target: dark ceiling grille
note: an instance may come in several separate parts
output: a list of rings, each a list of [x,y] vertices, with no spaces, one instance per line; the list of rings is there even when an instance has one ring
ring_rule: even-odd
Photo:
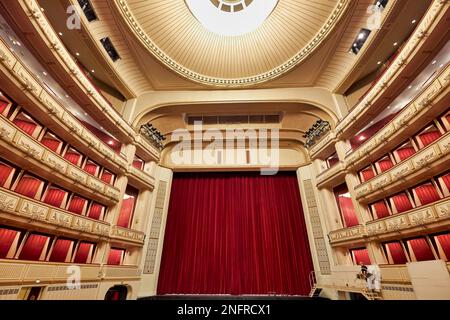
[[[78,2],[84,13],[88,21],[91,22],[97,20],[97,17],[93,8],[89,0],[78,0]]]
[[[187,124],[192,125],[197,121],[201,121],[204,125],[225,124],[278,124],[281,120],[281,116],[278,114],[271,114],[267,115],[231,115],[209,116],[187,116]]]
[[[100,40],[105,50],[113,61],[116,61],[121,58],[120,57],[108,36]]]

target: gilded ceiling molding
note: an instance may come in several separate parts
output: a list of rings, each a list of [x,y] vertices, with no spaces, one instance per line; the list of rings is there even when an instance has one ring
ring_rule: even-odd
[[[171,58],[152,41],[132,13],[128,5],[126,0],[113,0],[116,6],[129,27],[142,44],[148,49],[151,54],[167,67],[181,76],[197,83],[210,86],[231,88],[251,86],[269,81],[281,76],[291,70],[311,55],[328,36],[335,27],[340,19],[346,11],[350,4],[350,0],[340,0],[334,9],[327,21],[313,39],[294,56],[281,65],[270,71],[249,77],[241,78],[222,78],[212,77],[192,71]]]

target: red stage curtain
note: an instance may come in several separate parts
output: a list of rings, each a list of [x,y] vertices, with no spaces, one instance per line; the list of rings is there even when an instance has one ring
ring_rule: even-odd
[[[49,187],[44,197],[43,202],[56,207],[62,207],[64,199],[67,194],[67,192],[58,188],[54,187]]]
[[[342,216],[345,227],[350,227],[355,226],[359,224],[349,192],[346,184],[342,184],[334,189],[336,200]]]
[[[21,129],[26,133],[29,135],[33,135],[37,127],[37,124],[32,122],[19,119],[18,120],[17,118],[12,121],[15,125]]]
[[[0,162],[0,187],[1,187],[5,186],[6,182],[7,181],[14,170],[14,168],[10,166]]]
[[[110,250],[107,263],[109,265],[121,265],[123,254],[124,256],[124,250],[118,249],[110,249]]]
[[[384,172],[388,170],[394,166],[393,161],[392,163],[391,159],[384,159],[377,162],[380,170],[382,172]]]
[[[436,189],[432,183],[430,182],[417,187],[414,190],[416,194],[422,205],[424,205],[440,200],[440,197]]]
[[[423,133],[419,135],[419,138],[423,145],[425,147],[429,145],[441,137],[441,133],[438,131],[433,131],[429,132]]]
[[[403,248],[400,242],[390,242],[392,243],[387,243],[386,246],[388,249],[392,257],[394,265],[395,264],[405,264],[408,262]]]
[[[39,235],[35,234],[30,234],[32,235],[29,235],[23,247],[19,256],[19,260],[27,260],[38,261],[47,242],[49,238],[48,236]]]
[[[390,198],[393,200],[396,210],[397,208],[397,213],[399,213],[407,211],[413,208],[412,204],[406,193],[400,193],[402,194],[398,194]]]
[[[90,208],[88,215],[88,217],[97,220],[99,220],[102,214],[105,207],[97,203],[93,203]]]
[[[27,175],[23,175],[20,180],[16,186],[14,191],[17,193],[21,194],[28,197],[33,198],[35,197],[40,187],[43,183],[44,182],[36,178]]]
[[[19,232],[18,231],[1,228],[0,229],[0,259],[5,259],[16,237]]]
[[[377,218],[380,219],[386,217],[390,215],[389,212],[388,208],[385,202],[384,201],[380,201],[373,204],[372,205],[373,209],[376,214]]]
[[[442,248],[448,261],[450,261],[450,234],[443,234],[445,235],[440,235],[435,237],[436,240],[438,241]],[[0,238],[1,240],[1,235]]]
[[[354,259],[354,263],[357,265],[360,265],[361,263],[365,265],[371,265],[371,261],[369,256],[368,251],[365,247],[364,249],[356,249],[351,251]]]
[[[101,178],[101,180],[105,182],[105,183],[112,184],[113,184],[113,179],[114,175],[111,173],[107,171],[103,171]]]
[[[240,295],[251,294],[264,295],[271,294],[306,295],[310,292],[309,273],[313,270],[307,233],[301,203],[297,178],[295,173],[281,173],[276,176],[262,176],[250,173],[199,173],[195,174],[175,174],[172,189],[157,294],[225,294]]]
[[[375,177],[375,173],[373,169],[373,168],[369,167],[371,168],[367,168],[361,171],[361,174],[363,178],[363,181],[361,182],[365,182]]]
[[[65,262],[71,245],[73,244],[73,241],[71,240],[62,239],[58,239],[53,247],[52,252],[50,255],[50,259],[48,259],[52,262],[61,262],[61,263]]]
[[[135,159],[133,162],[133,166],[138,169],[141,170],[143,169],[144,162],[140,159]]]
[[[408,242],[410,245],[413,251],[417,261],[420,261],[435,260],[435,258],[431,249],[428,243],[425,238],[416,238],[418,239],[409,240]]]
[[[403,148],[397,149],[396,152],[401,161],[402,161],[410,157],[416,153],[415,149],[412,147],[405,147]]]
[[[93,253],[94,244],[90,243],[83,243],[83,242],[79,244],[78,249],[74,258],[74,263],[82,264],[86,264],[91,262],[88,260],[90,252],[92,251]]]
[[[85,207],[85,205],[87,202],[87,200],[81,197],[77,196],[73,196],[67,209],[67,210],[76,214],[82,214]]]
[[[84,168],[84,172],[85,171],[90,174],[96,176],[98,171],[99,166],[94,163],[90,162],[87,162]]]
[[[62,142],[61,141],[50,138],[43,138],[41,141],[42,144],[51,150],[55,152],[58,152],[58,150],[62,144]]]

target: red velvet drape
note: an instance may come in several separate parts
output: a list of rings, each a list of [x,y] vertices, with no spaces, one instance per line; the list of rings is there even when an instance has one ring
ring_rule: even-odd
[[[376,218],[380,219],[386,217],[390,215],[388,208],[385,202],[384,201],[380,201],[373,204],[372,205],[373,210],[376,215]]]
[[[143,160],[135,158],[133,162],[133,166],[138,169],[141,170],[143,169],[144,164]]]
[[[87,205],[87,200],[81,197],[77,196],[73,196],[71,200],[67,209],[69,211],[76,214],[82,214],[84,210],[86,203]]]
[[[0,162],[0,187],[3,187],[10,176],[14,169],[10,166]]]
[[[82,155],[80,153],[72,151],[67,151],[65,155],[64,154],[64,159],[68,160],[68,161],[77,166],[79,166],[80,160],[82,157]]]
[[[38,125],[30,121],[27,121],[15,118],[13,121],[14,124],[21,129],[26,133],[29,135],[33,135]]]
[[[405,160],[410,157],[416,153],[415,149],[412,147],[404,147],[399,149],[398,149],[394,152],[396,152],[398,156],[401,161]]]
[[[397,213],[399,213],[407,211],[412,209],[413,207],[412,203],[411,202],[406,193],[400,193],[390,198],[392,199],[396,209],[397,209]]]
[[[10,104],[2,100],[0,100],[0,114],[4,112],[8,106]]]
[[[128,186],[124,195],[122,205],[117,223],[117,225],[125,228],[129,228],[130,227],[134,211],[135,203],[137,199],[138,195],[138,190],[135,189],[129,186]]]
[[[442,176],[442,179],[446,186],[449,190],[450,192],[450,174],[445,174],[447,175]]]
[[[430,182],[417,187],[414,190],[416,194],[422,205],[424,205],[440,200],[440,197],[436,189],[432,183]]]
[[[91,162],[87,162],[85,166],[84,167],[84,171],[85,171],[90,174],[94,176],[98,176],[97,175],[99,167],[97,164]]]
[[[88,217],[93,219],[98,220],[100,219],[105,207],[104,206],[97,203],[93,203],[90,208],[88,215]]]
[[[400,242],[390,242],[392,243],[387,243],[386,246],[388,249],[392,257],[394,265],[395,264],[406,264],[407,262],[407,258],[405,254],[404,250]]]
[[[335,188],[334,187],[334,192],[336,200],[342,216],[343,222],[345,227],[350,227],[358,225],[359,223],[349,192],[347,185],[345,183]]]
[[[43,183],[44,182],[36,178],[27,175],[23,175],[20,180],[16,186],[14,191],[17,193],[21,194],[28,197],[33,198],[35,197],[40,187]]]
[[[123,254],[124,256],[124,250],[120,249],[115,249],[111,248],[109,254],[107,264],[110,265],[121,265]]]
[[[157,294],[226,294],[239,295],[252,294],[263,295],[270,294],[307,295],[310,290],[308,276],[313,269],[297,179],[295,173],[283,173],[276,176],[262,176],[250,173],[216,173],[212,174],[176,174],[173,183]]]
[[[90,243],[85,243],[83,242],[79,244],[77,251],[74,258],[74,263],[85,264],[90,263],[89,259],[88,261],[89,255],[92,251],[93,253],[94,244]]]
[[[444,252],[448,262],[449,260],[450,262],[450,234],[443,234],[445,235],[440,235],[435,237],[435,238],[439,243],[441,245],[442,249]],[[1,236],[0,238],[1,240]]]
[[[381,160],[377,162],[380,170],[382,172],[384,172],[392,168],[394,165],[391,159],[386,158],[386,159]]]
[[[413,239],[408,241],[413,251],[417,261],[420,261],[435,260],[435,258],[431,249],[426,239],[424,238],[416,238],[418,239]]]
[[[365,182],[375,177],[375,173],[372,167],[370,167],[361,171],[362,178],[362,182]]]
[[[41,143],[51,150],[55,152],[56,152],[60,151],[58,150],[62,144],[62,142],[61,141],[50,138],[43,138],[41,141]]]
[[[73,241],[71,240],[62,239],[58,239],[54,245],[54,246],[50,255],[50,259],[48,259],[52,262],[65,262],[67,256],[71,245],[73,244]]]
[[[63,205],[63,201],[64,201],[67,194],[67,192],[58,188],[54,187],[49,187],[44,197],[43,202],[56,207],[62,207]]]
[[[419,135],[419,138],[423,145],[425,147],[429,145],[441,137],[441,133],[438,131],[430,131],[432,132],[427,132]]]
[[[102,175],[101,176],[101,180],[105,182],[105,183],[112,184],[113,184],[113,180],[114,176],[113,174],[107,171],[103,171]]]
[[[364,249],[355,249],[351,251],[354,259],[354,263],[357,265],[360,265],[361,263],[365,265],[370,265],[371,263],[370,257],[369,256],[368,251],[365,247]]]
[[[5,259],[18,233],[17,231],[8,229],[0,228],[0,259]]]
[[[20,261],[21,260],[27,260],[38,261],[47,242],[49,238],[48,236],[39,235],[35,234],[30,234],[32,235],[29,235],[23,247],[19,256]]]

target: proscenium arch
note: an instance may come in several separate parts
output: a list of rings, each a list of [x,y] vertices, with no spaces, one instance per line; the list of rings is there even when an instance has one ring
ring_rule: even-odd
[[[202,91],[178,91],[156,92],[148,92],[142,95],[135,100],[132,105],[133,110],[127,112],[130,113],[128,117],[134,128],[138,129],[145,115],[157,109],[171,106],[184,105],[225,104],[246,103],[250,104],[265,103],[288,103],[305,104],[313,106],[323,111],[330,116],[331,124],[333,127],[338,121],[339,108],[335,98],[331,92],[323,88],[312,87],[314,88],[297,88],[275,89],[243,90],[234,91],[226,90]]]

